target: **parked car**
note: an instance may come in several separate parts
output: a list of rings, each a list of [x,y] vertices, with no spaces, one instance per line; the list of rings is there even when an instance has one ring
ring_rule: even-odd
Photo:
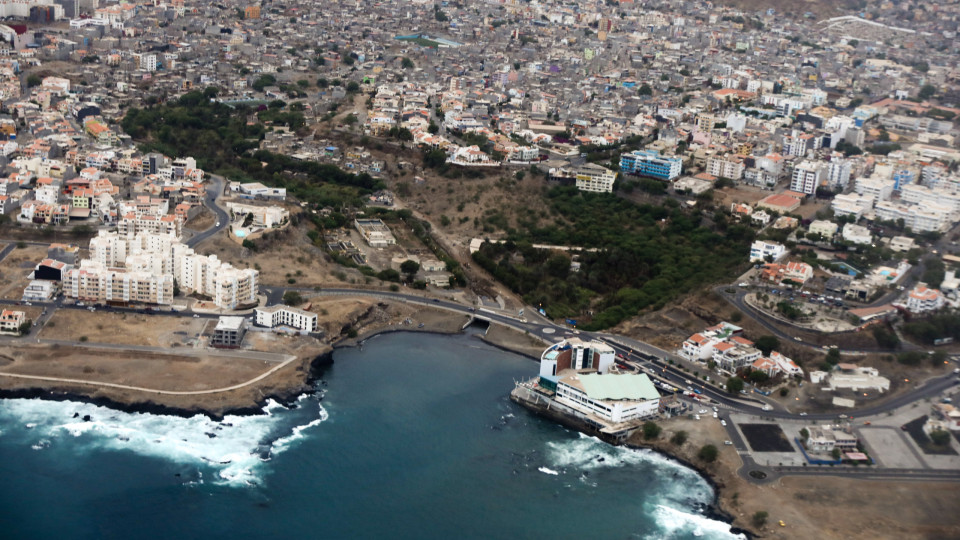
[[[727,424],[725,420],[721,419],[721,421],[720,421],[722,426],[725,427],[726,427]]]

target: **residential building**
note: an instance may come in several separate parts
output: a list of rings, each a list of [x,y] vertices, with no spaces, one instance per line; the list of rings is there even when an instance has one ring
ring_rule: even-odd
[[[317,314],[294,307],[283,305],[276,305],[267,307],[255,309],[255,320],[257,325],[272,328],[280,326],[288,327],[307,332],[316,332],[318,327],[318,316]]]
[[[680,351],[680,355],[690,360],[699,361],[704,361],[712,358],[715,345],[723,341],[716,337],[699,333],[696,333],[682,343]]]
[[[837,232],[839,227],[837,224],[827,220],[815,220],[809,225],[808,232],[811,234],[820,234],[822,238],[829,241],[833,239]]]
[[[870,199],[873,204],[883,201],[889,200],[893,192],[894,184],[893,180],[874,177],[868,177],[866,178],[858,178],[855,183],[855,189],[856,193]]]
[[[806,440],[806,449],[811,452],[822,453],[831,453],[835,448],[844,451],[856,451],[858,440],[856,436],[850,433],[827,426],[816,426],[812,425],[806,427],[807,431],[809,435]]]
[[[279,206],[260,206],[238,203],[229,202],[225,205],[233,216],[244,216],[248,215],[252,216],[251,226],[263,228],[269,228],[278,226],[289,220],[289,211]]]
[[[851,223],[844,224],[842,231],[842,236],[843,240],[857,244],[864,245],[873,243],[873,239],[868,228]]]
[[[663,157],[657,150],[638,150],[621,155],[620,163],[621,173],[651,177],[663,180],[672,180],[680,176],[682,169],[682,160],[678,157]]]
[[[241,344],[246,331],[246,321],[244,317],[225,316],[221,316],[214,330],[213,335],[210,340],[210,344],[214,347],[223,348],[239,348]]]
[[[761,352],[757,349],[749,345],[732,341],[726,341],[715,346],[712,359],[720,370],[730,373],[735,373],[741,369],[752,365],[761,356]]]
[[[910,313],[917,314],[926,313],[938,310],[944,306],[945,302],[943,294],[937,289],[928,288],[925,284],[919,283],[908,293],[905,307]]]
[[[838,158],[834,158],[827,164],[827,183],[830,187],[844,189],[848,184],[851,176],[852,166],[848,160]]]
[[[617,177],[616,173],[602,166],[591,163],[587,163],[577,169],[575,178],[576,186],[580,191],[597,192],[604,192],[609,193],[613,191],[614,183]]]
[[[774,261],[779,259],[786,253],[786,249],[784,245],[774,242],[768,242],[760,240],[756,240],[751,245],[750,262],[766,261],[769,256]]]
[[[788,376],[802,376],[804,371],[791,359],[776,351],[771,351],[770,356],[758,358],[752,365],[752,369],[762,371],[770,377],[774,377],[781,374]]]
[[[799,193],[803,193],[808,195],[812,195],[816,193],[816,189],[821,185],[821,177],[823,173],[822,163],[809,161],[803,161],[795,167],[791,179],[790,190]]]
[[[68,271],[64,280],[64,294],[70,298],[85,301],[118,305],[141,304],[170,305],[173,297],[173,277],[168,274],[157,275],[147,272],[106,268],[92,260],[84,260],[79,268],[74,268]]]
[[[0,332],[7,333],[19,333],[19,328],[26,320],[26,313],[22,311],[9,310],[5,309],[0,312]]]
[[[58,289],[58,282],[39,279],[32,279],[25,288],[20,301],[29,302],[42,302],[51,301],[57,293]]]
[[[765,264],[760,277],[763,280],[775,283],[781,283],[785,281],[789,281],[802,284],[813,277],[813,268],[808,264],[800,262],[789,262],[785,264],[771,263]]]
[[[951,222],[952,213],[950,208],[943,205],[931,203],[923,205],[910,205],[898,204],[888,201],[881,201],[874,207],[874,214],[877,219],[895,222],[903,219],[903,225],[916,232],[940,232],[945,230]]]
[[[851,216],[859,220],[867,210],[872,209],[874,202],[873,198],[853,193],[847,194],[840,194],[834,197],[831,207],[836,217],[845,216]]]
[[[731,155],[722,157],[718,156],[712,156],[707,159],[706,172],[711,175],[720,178],[728,178],[734,180],[741,180],[745,169],[742,156]]]

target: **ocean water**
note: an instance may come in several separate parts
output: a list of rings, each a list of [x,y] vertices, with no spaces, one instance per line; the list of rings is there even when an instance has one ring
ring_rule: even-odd
[[[227,417],[220,423],[199,415],[192,418],[128,413],[81,403],[14,399],[0,400],[0,535],[5,539],[310,538],[553,538],[734,539],[727,524],[704,517],[703,511],[713,496],[711,487],[693,471],[656,453],[614,447],[533,416],[507,399],[514,380],[530,376],[537,367],[530,360],[492,348],[472,337],[393,333],[367,341],[363,349],[338,350],[315,395],[301,397],[292,407],[269,403],[261,416]]]

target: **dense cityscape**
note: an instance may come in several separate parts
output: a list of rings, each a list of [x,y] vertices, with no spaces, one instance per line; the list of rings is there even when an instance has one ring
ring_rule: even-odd
[[[441,350],[440,337],[528,358],[515,375],[498,382],[500,430],[516,419],[569,428],[600,448],[653,449],[711,482],[683,526],[653,512],[643,537],[858,537],[945,538],[960,534],[952,504],[960,487],[960,409],[953,405],[960,376],[960,68],[960,4],[876,1],[790,4],[777,1],[433,2],[104,2],[100,0],[0,0],[0,414],[32,410],[21,402],[37,399],[104,408],[65,423],[72,433],[100,432],[126,443],[135,431],[94,418],[109,411],[204,419],[204,437],[182,441],[226,482],[255,477],[253,464],[237,474],[238,455],[266,462],[292,443],[263,435],[253,449],[217,454],[215,433],[243,415],[297,410],[302,400],[335,396],[317,418],[297,419],[289,438],[338,415],[334,374],[377,339],[408,343],[390,332],[417,333]],[[500,468],[591,486],[587,467],[528,457]],[[36,452],[56,444],[28,431],[48,420],[4,415]],[[22,525],[15,537],[54,535]]]

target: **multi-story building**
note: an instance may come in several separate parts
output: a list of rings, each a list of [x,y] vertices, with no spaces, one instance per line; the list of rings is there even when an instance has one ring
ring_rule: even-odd
[[[244,216],[248,215],[252,216],[252,220],[251,225],[255,227],[268,228],[279,225],[289,219],[289,211],[279,206],[257,206],[245,204],[228,202],[227,207],[233,216]]]
[[[556,397],[557,401],[588,416],[595,416],[614,425],[655,417],[659,411],[660,394],[646,374],[605,374],[589,373],[583,374],[573,373],[556,381]]]
[[[812,234],[820,234],[825,240],[832,240],[839,228],[837,224],[827,220],[815,220],[809,225],[808,232]]]
[[[620,165],[621,173],[641,176],[647,176],[664,180],[672,180],[680,176],[682,169],[682,160],[678,157],[663,157],[657,150],[638,150],[621,155]]]
[[[872,208],[874,203],[872,198],[853,193],[837,195],[832,201],[831,206],[835,216],[852,216],[856,219],[860,219],[864,213]]]
[[[757,349],[753,347],[749,341],[743,340],[747,343],[741,343],[732,339],[718,344],[714,348],[712,359],[720,370],[730,373],[735,373],[739,370],[751,365],[761,356],[761,352]]]
[[[950,208],[939,204],[913,205],[896,204],[889,201],[881,201],[874,207],[874,214],[877,219],[896,222],[902,219],[905,226],[916,232],[944,231],[951,221],[952,212]]]
[[[615,172],[599,165],[588,163],[583,165],[576,170],[575,180],[577,188],[582,191],[595,192],[604,192],[609,193],[613,191],[613,187],[617,176]]]
[[[803,161],[795,167],[791,179],[790,191],[811,195],[815,194],[817,189],[821,184],[821,176],[823,172],[822,164],[818,162],[808,161]]]
[[[848,160],[838,158],[834,158],[827,164],[827,182],[829,186],[842,189],[848,185],[851,176],[852,166]]]
[[[255,309],[255,316],[256,324],[264,327],[273,328],[279,326],[284,326],[307,332],[315,332],[318,327],[318,318],[317,314],[294,307],[283,305],[275,305],[267,307]]]
[[[960,214],[960,191],[949,188],[945,186],[932,188],[916,184],[904,185],[901,190],[901,200],[905,202],[911,203],[923,206],[934,204],[946,207],[951,209],[951,214],[955,215]]]
[[[712,156],[707,160],[706,171],[710,175],[722,178],[728,178],[734,180],[739,180],[743,177],[744,171],[743,161],[741,156],[735,156],[731,155],[722,157],[718,156]]]
[[[875,177],[869,177],[865,178],[858,178],[855,183],[855,192],[871,200],[873,204],[882,201],[888,201],[893,192],[894,184],[893,180]]]
[[[0,332],[9,333],[19,333],[20,326],[26,321],[26,315],[24,311],[6,310],[7,309],[0,311]]]
[[[540,376],[555,376],[568,369],[579,370],[592,370],[604,373],[608,371],[610,367],[614,363],[615,353],[614,349],[605,343],[597,340],[585,341],[578,338],[571,338],[559,342],[546,349],[541,355],[540,370]]]
[[[862,245],[871,244],[873,240],[872,236],[868,228],[851,223],[844,224],[842,231],[842,238],[846,241]]]
[[[785,246],[781,244],[773,242],[766,242],[758,239],[751,244],[750,261],[751,262],[765,261],[769,255],[774,261],[780,258],[787,252]]]
[[[246,331],[246,320],[242,317],[223,316],[219,318],[210,341],[211,346],[222,348],[239,348],[241,344]]]
[[[126,305],[133,304],[146,304],[169,305],[173,298],[173,277],[168,274],[156,275],[148,272],[130,271],[119,269],[109,269],[91,260],[86,260],[81,263],[81,267],[72,269],[65,273],[64,292],[67,297],[84,301]]]
[[[917,314],[935,311],[943,307],[945,303],[944,295],[937,289],[928,288],[925,284],[920,283],[908,293],[906,304],[906,309],[911,313]]]

